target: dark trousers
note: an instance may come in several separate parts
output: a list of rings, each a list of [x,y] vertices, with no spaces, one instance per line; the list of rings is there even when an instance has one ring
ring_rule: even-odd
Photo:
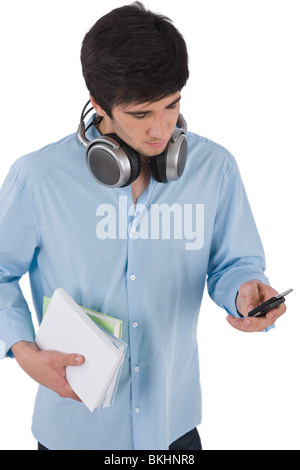
[[[175,441],[169,446],[169,450],[202,450],[202,447],[200,437],[196,428],[193,429]],[[48,449],[38,442],[38,450],[48,450]]]
[[[196,427],[194,429],[185,434],[175,441],[169,446],[169,450],[202,450],[202,446],[199,434]]]

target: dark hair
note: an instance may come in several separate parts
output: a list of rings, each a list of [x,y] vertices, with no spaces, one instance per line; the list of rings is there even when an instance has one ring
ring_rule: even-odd
[[[96,101],[111,118],[113,106],[157,101],[181,90],[185,85],[189,77],[187,48],[184,39],[180,33],[174,26],[169,18],[149,11],[139,1],[135,3],[115,9],[98,20],[86,35],[83,41],[81,53],[81,58],[83,74],[88,90]]]

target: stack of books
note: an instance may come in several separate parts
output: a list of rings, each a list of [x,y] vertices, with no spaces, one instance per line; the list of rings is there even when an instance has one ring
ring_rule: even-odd
[[[81,366],[66,366],[66,379],[73,390],[90,411],[112,405],[116,391],[127,346],[121,339],[122,331],[122,322],[112,317],[78,305],[72,297],[62,288],[57,288],[51,298],[44,298],[43,313],[43,318],[35,339],[37,346],[42,350],[52,350],[68,354],[74,353],[84,355],[85,361]]]

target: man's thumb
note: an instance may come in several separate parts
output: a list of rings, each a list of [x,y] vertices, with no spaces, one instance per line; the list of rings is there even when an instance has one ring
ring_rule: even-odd
[[[82,355],[76,354],[69,354],[65,356],[65,366],[76,366],[80,365],[84,363],[84,358]]]

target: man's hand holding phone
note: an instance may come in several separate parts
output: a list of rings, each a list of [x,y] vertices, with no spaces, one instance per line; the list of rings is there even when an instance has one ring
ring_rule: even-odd
[[[262,331],[274,324],[280,316],[284,314],[286,310],[284,295],[292,291],[290,290],[284,293],[281,297],[278,292],[270,286],[258,281],[249,281],[240,286],[236,300],[237,311],[243,316],[240,318],[236,318],[231,315],[227,315],[227,320],[232,327],[244,332],[257,332]],[[260,309],[256,308],[260,305]]]

